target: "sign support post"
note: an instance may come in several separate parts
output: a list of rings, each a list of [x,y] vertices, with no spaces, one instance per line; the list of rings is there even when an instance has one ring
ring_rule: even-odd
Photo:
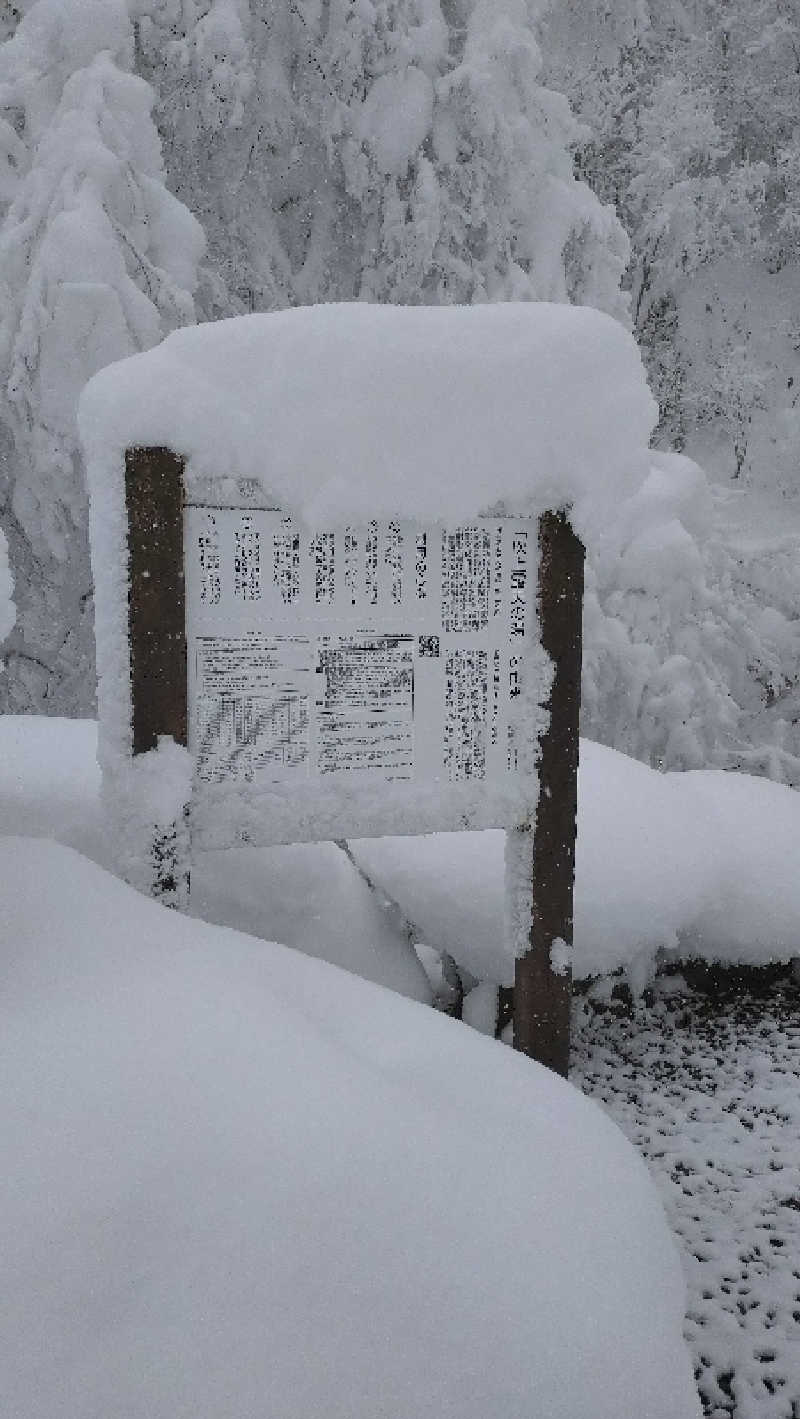
[[[568,953],[572,943],[578,764],[584,549],[563,512],[547,512],[539,520],[539,610],[541,643],[554,665],[548,728],[540,741],[539,794],[533,834],[532,903],[528,951],[516,961],[514,999],[514,1047],[566,1077],[569,1065],[572,976]]]
[[[128,619],[132,713],[132,748],[134,756],[156,749],[161,736],[170,736],[178,745],[187,746],[187,669],[183,513],[183,460],[167,448],[151,447],[126,450],[125,486],[128,521],[129,577]],[[152,847],[153,880],[152,895],[166,902],[182,906],[188,897],[189,871],[188,825],[185,819],[155,830]]]

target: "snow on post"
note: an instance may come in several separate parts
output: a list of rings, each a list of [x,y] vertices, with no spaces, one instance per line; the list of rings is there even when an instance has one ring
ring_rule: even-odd
[[[570,943],[583,546],[602,537],[616,506],[647,476],[647,442],[656,417],[635,346],[620,324],[592,309],[512,303],[470,307],[318,306],[183,329],[153,350],[105,369],[86,386],[79,411],[91,492],[91,532],[97,596],[100,755],[121,861],[130,881],[154,890],[153,834],[144,848],[148,785],[159,786],[157,876],[178,901],[189,796],[193,839],[205,847],[493,827],[512,829],[508,923],[519,956],[517,1045],[564,1070],[569,975],[553,945]]]

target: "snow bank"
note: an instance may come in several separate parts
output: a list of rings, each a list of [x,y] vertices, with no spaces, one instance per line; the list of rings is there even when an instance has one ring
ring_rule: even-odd
[[[659,950],[731,964],[767,964],[800,955],[800,878],[797,873],[796,846],[800,833],[800,793],[761,778],[718,771],[661,774],[611,749],[581,740],[573,968],[579,978],[627,967],[635,985],[646,981]],[[504,836],[502,832],[365,840],[351,844],[356,858],[375,881],[399,903],[428,944],[446,950],[478,977],[511,984],[514,966],[503,939]]]
[[[68,849],[39,840],[0,840],[0,946],[5,984],[0,1014],[1,1126],[6,1162],[0,1182],[0,1247],[4,1260],[0,1309],[6,1352],[0,1371],[0,1410],[21,1419],[124,1414],[130,1419],[279,1416],[283,1419],[448,1419],[524,1419],[697,1419],[699,1408],[681,1335],[684,1293],[678,1260],[645,1165],[601,1111],[564,1081],[463,1027],[317,962],[180,916],[145,899]]]
[[[635,342],[619,323],[596,310],[549,304],[503,303],[464,307],[394,307],[352,303],[323,305],[226,320],[176,331],[153,350],[108,367],[91,380],[82,397],[79,418],[95,503],[95,559],[118,551],[118,529],[103,526],[109,483],[121,479],[121,457],[127,445],[169,446],[189,460],[189,479],[205,476],[257,480],[269,503],[318,528],[392,518],[467,520],[495,508],[524,515],[572,504],[577,529],[590,537],[594,519],[634,490],[647,472],[647,445],[656,415]],[[105,531],[115,544],[103,549]]]
[[[419,1001],[430,1002],[429,984],[397,913],[383,906],[334,843],[323,843],[255,850],[247,847],[224,853],[196,853],[192,862],[192,914],[285,944]],[[20,834],[53,838],[80,851],[101,865],[112,869],[114,859],[100,800],[100,773],[96,758],[97,728],[95,722],[0,714],[0,835]]]

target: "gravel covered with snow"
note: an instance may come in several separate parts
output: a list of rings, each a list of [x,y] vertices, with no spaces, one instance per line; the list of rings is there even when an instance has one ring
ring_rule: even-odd
[[[686,1326],[707,1419],[799,1419],[800,1405],[800,986],[784,977],[765,987],[726,993],[719,1003],[691,990],[667,994],[668,977],[653,1006],[638,1005],[632,1014],[598,1013],[578,1001],[575,1012],[576,1035],[572,1079],[602,1104],[642,1152],[661,1193],[672,1226],[681,1243],[690,1295]]]

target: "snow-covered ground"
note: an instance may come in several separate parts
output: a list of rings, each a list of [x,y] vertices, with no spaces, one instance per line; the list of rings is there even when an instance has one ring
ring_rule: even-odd
[[[680,1331],[685,1294],[678,1259],[646,1168],[601,1110],[551,1073],[433,1011],[296,952],[191,919],[152,902],[67,847],[42,839],[0,838],[2,971],[0,1250],[2,1254],[0,1412],[16,1419],[85,1419],[122,1414],[137,1419],[340,1416],[344,1419],[529,1419],[692,1419],[700,1412]]]
[[[289,996],[300,1009],[314,1060],[324,1038],[349,1062],[326,1063],[333,1115],[350,1110],[348,1140],[354,1137],[356,1115],[382,1144],[388,1129],[375,1130],[387,1076],[393,1081],[392,1110],[423,1106],[430,1073],[441,1091],[450,1077],[459,1080],[443,1114],[470,1115],[462,1138],[485,1135],[484,1115],[495,1117],[492,1093],[501,1050],[454,1024],[387,997],[318,964],[161,911],[79,858],[44,842],[2,846],[4,894],[0,917],[7,937],[18,944],[23,929],[34,946],[19,964],[17,1003],[24,998],[26,1050],[41,1044],[39,1079],[61,1076],[49,1116],[39,1105],[39,1129],[29,1147],[38,1151],[40,1184],[46,1185],[45,1148],[80,1149],[83,1135],[66,1114],[54,1117],[60,1103],[85,1096],[81,1130],[100,1120],[119,1170],[111,1181],[123,1187],[122,1167],[136,1149],[134,1175],[124,1202],[97,1183],[98,1211],[85,1213],[86,1235],[61,1212],[52,1225],[73,1225],[70,1265],[80,1272],[81,1235],[90,1236],[96,1268],[86,1284],[98,1284],[108,1315],[104,1339],[119,1325],[120,1344],[133,1343],[137,1321],[154,1301],[147,1285],[166,1282],[158,1303],[170,1304],[175,1328],[188,1315],[169,1290],[182,1263],[179,1253],[223,1207],[208,1200],[220,1174],[209,1177],[208,1192],[192,1181],[187,1219],[179,1225],[168,1209],[185,1206],[176,1154],[143,1166],[144,1134],[121,1143],[116,1124],[95,1105],[103,1085],[80,1074],[102,1028],[105,1049],[135,1026],[130,1053],[115,1058],[130,1100],[136,1039],[156,1040],[163,1014],[156,998],[165,982],[164,951],[186,963],[191,941],[192,969],[173,976],[166,1004],[183,994],[187,1045],[179,1068],[180,1035],[166,1029],[136,1103],[137,1129],[156,1093],[155,1072],[172,1108],[185,1082],[195,1102],[209,1080],[198,1062],[199,1036],[220,1011],[223,1032],[234,1007],[243,1026],[252,1018],[253,998],[270,995],[255,1041],[244,1033],[236,1048],[236,1119],[259,1112],[248,1093],[254,1077],[273,1080],[273,1060],[260,1064],[272,1030],[285,1042],[287,1023],[274,1024]],[[796,1022],[797,992],[785,986],[770,998],[733,1003],[717,1013],[694,997],[679,977],[665,977],[658,987],[655,1006],[636,1006],[633,1019],[602,1007],[609,994],[593,986],[591,1006],[576,1000],[573,1080],[602,1103],[644,1154],[683,1249],[690,1297],[686,1325],[707,1415],[719,1419],[796,1419],[800,1381],[795,1354],[800,1298],[797,1262],[800,1172],[797,1144],[800,1052]],[[679,935],[703,901],[722,924],[727,902],[733,943],[742,940],[743,908],[761,921],[762,960],[794,954],[800,930],[790,858],[798,830],[796,795],[765,782],[709,773],[660,776],[609,751],[584,742],[580,808],[578,934],[604,921],[607,941],[617,921],[623,954],[651,922],[648,951],[665,925],[674,922]],[[328,957],[420,999],[428,995],[400,916],[380,907],[344,854],[333,845],[203,855],[195,874],[195,911],[288,940],[309,954]],[[0,717],[0,833],[55,837],[105,864],[108,850],[100,815],[93,723]],[[359,856],[381,852],[384,880],[425,920],[427,938],[449,947],[472,941],[471,964],[490,973],[499,958],[489,932],[501,903],[502,851],[496,834],[463,834],[455,858],[446,841],[425,840],[432,855],[421,854],[413,840],[356,845]],[[171,1271],[158,1274],[151,1249],[136,1261],[134,1293],[126,1298],[118,1278],[112,1295],[102,1268],[125,1260],[122,1233],[130,1222],[137,1241],[176,1233],[166,1252]],[[435,1257],[454,1251],[452,1217],[439,1245],[439,1200],[428,1179],[419,1238]],[[342,1090],[343,1074],[352,1075],[354,1059],[382,1077],[363,1086],[376,1108]],[[25,1079],[7,1092],[20,1128],[25,1095],[35,1123],[34,1102]],[[453,1339],[445,1307],[431,1330],[446,1357]],[[230,1213],[221,1242],[248,1253],[253,1238],[235,1230]],[[105,1384],[95,1344],[80,1383]],[[233,1191],[244,1207],[255,1198],[250,1168]],[[191,1144],[201,1172],[212,1150],[209,1132]],[[423,1136],[440,1133],[436,1099],[429,1098]],[[233,1168],[233,1151],[244,1143],[228,1131],[220,1168]],[[318,1205],[305,1182],[297,1196],[315,1219]],[[160,1149],[169,1132],[168,1121],[152,1114]],[[63,1299],[51,1276],[43,1292],[54,1307]],[[375,1156],[370,1165],[388,1177],[396,1164]],[[315,1127],[326,1106],[317,1080]],[[203,1259],[191,1276],[198,1287],[206,1284]],[[15,1207],[39,1205],[29,1188],[27,1201],[15,1193]],[[41,1318],[24,1345],[42,1343]],[[224,1299],[239,1300],[229,1271]],[[400,1325],[401,1336],[417,1335],[416,1320]],[[76,1155],[71,1170],[59,1164],[67,1179],[80,1177]],[[12,1312],[24,1294],[5,1289]],[[734,944],[729,959],[754,959]],[[297,1065],[303,1090],[310,1088],[308,1071]],[[10,1411],[39,1417],[47,1407]],[[242,1286],[260,1284],[248,1268]],[[43,1250],[55,1234],[42,1226]],[[429,1071],[431,1051],[446,1051]],[[252,1066],[245,1089],[243,1053]],[[507,1146],[491,1131],[500,1158]],[[89,1308],[82,1315],[96,1326],[98,1314]],[[143,1199],[152,1196],[165,1206],[161,1212]],[[596,1179],[600,1171],[593,1158],[588,1172]],[[728,855],[727,872],[713,876]],[[216,1130],[222,1104],[208,1126]],[[496,1165],[486,1186],[497,1186]],[[100,1103],[112,1099],[111,1081]],[[409,1121],[406,1139],[419,1127]]]
[[[641,1151],[657,1183],[674,1230],[681,1242],[690,1295],[686,1327],[707,1419],[798,1419],[800,1407],[800,986],[789,977],[710,1001],[677,977],[665,978],[653,1004],[616,1014],[575,1001],[572,1079],[603,1105]]]

